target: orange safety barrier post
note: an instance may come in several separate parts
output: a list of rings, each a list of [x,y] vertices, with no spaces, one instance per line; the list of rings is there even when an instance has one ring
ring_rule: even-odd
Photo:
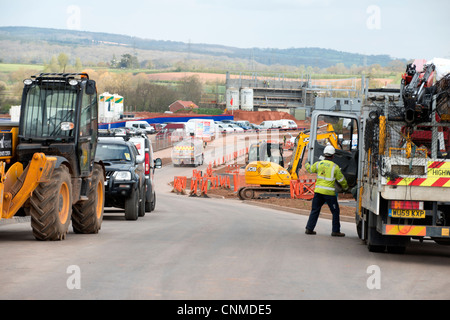
[[[208,179],[202,179],[201,182],[201,196],[204,197],[209,197],[207,196],[208,188]]]
[[[211,177],[213,174],[213,169],[211,165],[209,166],[208,167],[206,173],[206,177]]]
[[[174,177],[174,187],[173,192],[177,192],[179,194],[185,194],[186,187],[187,183],[187,177]]]
[[[231,185],[230,178],[229,176],[221,176],[219,177],[220,179],[220,187],[224,187],[230,189],[231,189]]]
[[[197,195],[198,184],[200,180],[196,178],[193,177],[191,181],[191,185],[190,192],[189,196],[192,197],[196,197]]]
[[[236,192],[238,191],[240,187],[239,179],[239,175],[240,174],[236,173],[234,174],[233,174],[234,190]]]
[[[202,172],[197,170],[193,170],[193,177],[191,178],[196,179],[200,179],[202,176]]]
[[[290,191],[291,199],[298,199],[299,193],[299,181],[297,180],[291,180],[290,183]]]

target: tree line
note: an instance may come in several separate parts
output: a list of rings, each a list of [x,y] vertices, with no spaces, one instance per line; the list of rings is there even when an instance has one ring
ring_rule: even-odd
[[[107,92],[116,93],[124,97],[126,106],[133,110],[153,112],[163,112],[168,110],[168,106],[177,100],[193,101],[199,106],[202,99],[203,89],[203,84],[198,77],[187,77],[176,83],[157,83],[149,81],[145,73],[132,74],[132,69],[142,68],[142,64],[134,54],[125,53],[118,59],[114,54],[110,61],[102,64],[103,69],[99,71],[87,69],[92,79],[97,80],[99,93]],[[259,72],[280,72],[293,75],[311,74],[332,75],[347,75],[358,76],[363,74],[369,77],[395,77],[395,82],[400,83],[401,75],[405,70],[405,64],[401,61],[392,61],[385,68],[380,65],[362,66],[355,65],[348,67],[342,63],[338,63],[334,66],[324,69],[301,65],[297,67],[279,66],[266,66],[254,64],[254,68]],[[0,73],[0,112],[6,113],[11,105],[19,105],[23,86],[22,80],[37,72],[33,70],[20,69],[7,74]],[[79,72],[86,69],[80,58],[71,59],[66,53],[61,53],[57,56],[53,56],[43,67],[43,72]],[[205,61],[192,59],[178,62],[174,66],[178,72],[189,71],[209,71]],[[117,69],[121,72],[112,72],[107,70]],[[148,60],[146,64],[147,68],[152,65]],[[240,67],[245,68],[244,64]]]
[[[124,97],[125,105],[129,110],[137,111],[158,112],[165,112],[172,103],[178,100],[192,101],[199,106],[203,92],[203,85],[198,76],[183,77],[178,83],[155,83],[150,81],[146,74],[142,73],[134,75],[131,73],[115,73],[107,71],[98,71],[90,69],[82,70],[88,73],[91,79],[96,81],[99,95],[105,92],[114,94],[118,94]],[[0,73],[0,113],[8,113],[11,106],[21,104],[21,97],[23,86],[23,80],[36,73],[35,70],[20,69],[7,75]],[[44,72],[63,72],[65,67],[65,72],[80,72],[80,69],[75,70],[73,66],[68,65],[65,60],[56,58],[54,65],[50,65],[44,69]]]

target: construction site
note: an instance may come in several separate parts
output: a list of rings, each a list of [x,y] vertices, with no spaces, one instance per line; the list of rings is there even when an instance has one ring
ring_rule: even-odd
[[[364,76],[360,79],[355,78],[338,80],[326,80],[316,81],[312,80],[310,75],[303,75],[297,79],[285,78],[285,75],[281,74],[276,77],[255,73],[251,75],[239,74],[239,75],[227,73],[226,80],[226,109],[230,111],[238,110],[253,111],[275,111],[288,113],[299,120],[303,120],[310,116],[313,110],[343,111],[356,113],[360,112],[362,99],[365,93],[363,89],[369,85]]]
[[[44,287],[48,280],[28,267],[25,278],[15,265],[37,268],[76,270],[80,264],[83,269],[83,298],[98,298],[99,285],[107,298],[128,298],[127,290],[109,290],[116,281],[142,299],[141,293],[150,299],[173,298],[227,298],[229,285],[233,292],[246,292],[242,297],[257,297],[268,290],[262,297],[271,299],[274,286],[278,298],[309,298],[314,295],[340,296],[342,287],[349,283],[358,290],[344,293],[349,298],[372,297],[364,277],[353,277],[356,272],[362,273],[376,261],[390,274],[402,273],[387,290],[400,297],[422,297],[422,287],[405,290],[397,286],[405,278],[423,277],[421,284],[432,298],[449,298],[446,290],[431,290],[443,280],[447,272],[450,237],[450,203],[447,198],[450,182],[450,72],[441,73],[441,65],[418,60],[407,65],[400,88],[356,89],[338,100],[332,97],[320,107],[316,102],[323,90],[304,81],[269,81],[258,78],[229,84],[240,88],[230,97],[226,112],[216,119],[222,125],[241,119],[255,123],[273,120],[291,120],[297,127],[218,130],[212,117],[187,114],[135,114],[135,118],[105,124],[98,121],[99,107],[105,98],[96,99],[96,83],[85,73],[65,74],[43,73],[25,80],[19,121],[2,125],[0,180],[0,234],[2,251],[9,256],[1,265],[5,272],[1,280],[12,292],[2,293],[5,297],[41,298],[58,296],[70,299],[74,294],[63,284],[64,290],[31,290],[22,290],[23,286]],[[324,206],[314,232],[305,229],[323,181],[333,182],[332,193],[340,207],[339,215]],[[154,121],[175,120],[183,124],[180,136],[170,134],[172,145],[156,150],[159,133],[127,130],[132,126],[147,130]],[[315,278],[333,277],[317,289],[304,274],[316,268]],[[330,167],[329,172],[310,169],[324,163]],[[333,276],[328,273],[330,260],[336,265]],[[298,280],[298,288],[291,290],[293,277]],[[339,232],[332,231],[338,218]],[[338,166],[341,177],[333,174]],[[48,243],[65,241],[57,246]],[[55,284],[62,281],[57,274]]]

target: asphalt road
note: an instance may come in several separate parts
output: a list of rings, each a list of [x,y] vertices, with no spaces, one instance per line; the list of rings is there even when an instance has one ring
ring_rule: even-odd
[[[303,234],[307,216],[263,208],[236,200],[192,198],[171,193],[167,182],[176,174],[184,174],[193,169],[175,168],[170,166],[157,171],[158,190],[156,211],[134,222],[124,220],[123,211],[107,209],[101,231],[98,235],[77,235],[71,232],[63,242],[38,242],[34,240],[29,223],[0,226],[0,299],[108,299],[162,299],[167,300],[218,299],[222,300],[375,299],[450,299],[448,271],[450,264],[450,248],[437,245],[432,242],[413,242],[404,255],[380,254],[370,253],[358,238],[354,224],[342,222],[342,231],[348,235],[344,238],[331,238],[331,220],[319,220],[316,237]]]

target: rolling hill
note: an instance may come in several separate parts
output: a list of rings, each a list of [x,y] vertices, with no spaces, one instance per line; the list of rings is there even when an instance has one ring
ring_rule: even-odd
[[[369,65],[378,64],[386,67],[393,59],[387,55],[365,55],[320,48],[293,48],[287,49],[265,48],[241,48],[209,44],[201,44],[153,40],[114,34],[78,31],[27,27],[0,27],[0,59],[6,63],[44,63],[49,61],[52,56],[64,52],[73,57],[80,57],[83,63],[90,63],[109,62],[114,56],[118,58],[125,53],[132,53],[138,56],[140,61],[151,61],[157,67],[163,67],[167,64],[172,64],[177,61],[193,60],[214,62],[223,64],[246,65],[251,61],[257,64],[269,66],[276,65],[297,66],[302,65],[323,68],[327,68],[341,62],[348,67],[355,65]]]

